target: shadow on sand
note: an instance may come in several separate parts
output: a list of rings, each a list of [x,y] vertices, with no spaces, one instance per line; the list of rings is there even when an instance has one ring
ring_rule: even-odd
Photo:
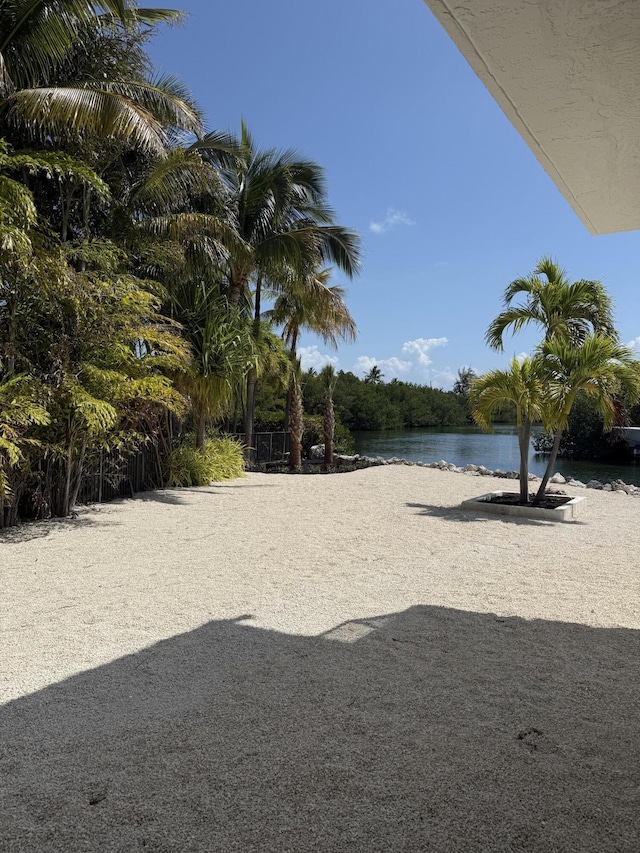
[[[208,624],[0,707],[1,851],[260,851],[357,851],[363,853],[390,851],[637,851],[640,828],[640,761],[637,733],[640,675],[640,632],[497,616],[419,605],[402,612],[345,623],[318,637],[293,636],[253,627],[249,616]]]
[[[487,522],[512,524],[524,526],[551,527],[563,522],[552,520],[543,520],[504,515],[494,515],[471,509],[462,509],[458,506],[451,507],[418,503],[406,503],[407,507],[419,510],[418,514],[428,516],[441,518],[447,521],[460,522]],[[572,519],[571,525],[580,525],[585,523]]]

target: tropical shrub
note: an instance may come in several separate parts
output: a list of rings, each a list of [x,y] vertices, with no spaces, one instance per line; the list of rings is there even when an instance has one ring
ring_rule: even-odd
[[[193,438],[172,451],[167,461],[167,476],[166,481],[168,486],[204,486],[216,482],[234,479],[243,476],[243,449],[240,443],[231,438],[206,439],[204,443],[204,451],[198,450]]]

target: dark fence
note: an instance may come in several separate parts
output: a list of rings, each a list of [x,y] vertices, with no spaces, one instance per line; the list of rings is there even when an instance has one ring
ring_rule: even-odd
[[[131,497],[138,492],[153,490],[162,487],[162,467],[156,446],[151,441],[133,453],[124,454],[118,451],[103,452],[96,458],[86,463],[76,503],[81,504],[107,502],[120,497]],[[251,462],[255,464],[283,461],[289,450],[289,433],[281,432],[254,433],[250,458]],[[244,443],[244,433],[237,433],[228,436]]]
[[[137,492],[146,491],[161,487],[162,483],[162,474],[156,447],[150,442],[132,453],[124,454],[118,451],[104,452],[85,466],[78,496],[77,502],[81,504],[110,501],[119,497],[131,497]]]
[[[250,452],[250,461],[255,464],[276,462],[284,460],[289,451],[289,432],[259,432],[253,434],[252,445]],[[245,433],[235,433],[228,436],[234,438],[244,444],[245,442]]]

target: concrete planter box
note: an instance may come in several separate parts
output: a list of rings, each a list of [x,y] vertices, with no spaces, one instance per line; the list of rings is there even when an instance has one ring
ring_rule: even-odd
[[[566,502],[555,508],[549,508],[525,506],[514,504],[508,504],[492,503],[490,499],[514,493],[502,491],[494,491],[462,502],[460,506],[464,510],[474,510],[492,514],[543,520],[560,521],[571,521],[577,517],[578,504],[586,498],[583,497],[572,497]]]

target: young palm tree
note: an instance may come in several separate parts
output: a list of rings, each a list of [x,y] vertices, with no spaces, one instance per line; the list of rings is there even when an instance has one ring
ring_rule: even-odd
[[[312,271],[302,278],[296,278],[288,289],[280,293],[275,300],[273,309],[265,313],[265,319],[274,324],[283,327],[282,336],[293,360],[295,360],[300,332],[305,329],[319,335],[325,344],[336,350],[340,341],[354,341],[357,334],[357,328],[344,300],[345,292],[341,287],[327,285],[331,274],[330,268],[317,271]],[[285,411],[284,429],[288,431],[291,400],[291,389],[289,389]]]
[[[542,257],[531,275],[514,280],[506,289],[504,295],[505,308],[490,325],[486,335],[487,344],[496,350],[503,350],[503,335],[509,329],[513,334],[531,323],[543,328],[546,341],[555,338],[578,345],[592,331],[611,337],[616,337],[612,319],[612,303],[603,285],[598,281],[584,280],[569,282],[564,271],[550,257]],[[524,304],[513,305],[512,301],[521,293],[526,296]]]
[[[497,370],[491,371],[473,380],[470,387],[470,399],[473,419],[485,430],[491,433],[493,416],[498,409],[506,403],[513,403],[516,409],[517,431],[520,454],[520,504],[527,504],[529,499],[529,479],[528,462],[531,430],[532,424],[542,418],[544,410],[544,403],[541,361],[538,357],[519,360],[514,358],[508,371]]]
[[[190,400],[196,429],[196,446],[204,453],[207,421],[222,418],[230,403],[235,384],[243,379],[255,360],[253,341],[248,326],[237,310],[231,310],[225,297],[220,295],[216,287],[208,287],[202,282],[186,279],[172,290],[166,309],[169,316],[180,324],[181,331],[191,348],[192,360],[187,370],[178,371],[174,375],[175,386]]]
[[[324,386],[325,394],[325,409],[323,421],[324,443],[324,467],[326,471],[334,462],[334,452],[333,447],[335,428],[335,417],[333,399],[333,395],[337,378],[333,366],[328,363],[321,371],[320,375]]]
[[[591,334],[585,338],[579,348],[558,340],[545,341],[540,348],[543,367],[543,379],[548,397],[544,418],[546,430],[556,432],[545,473],[533,503],[538,504],[543,496],[557,457],[561,438],[577,394],[582,391],[593,397],[603,418],[605,431],[612,427],[618,413],[617,402],[622,392],[631,404],[640,398],[640,363],[634,357],[633,352],[616,341],[598,334]]]

